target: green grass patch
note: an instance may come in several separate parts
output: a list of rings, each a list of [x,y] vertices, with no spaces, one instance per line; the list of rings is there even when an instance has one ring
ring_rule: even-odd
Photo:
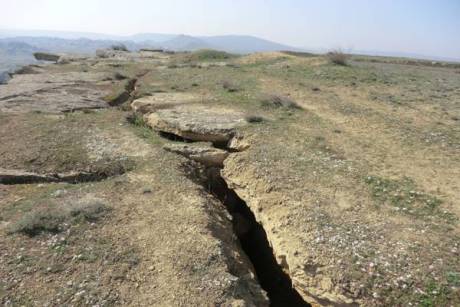
[[[234,58],[238,57],[237,56],[237,55],[221,51],[210,49],[204,49],[196,51],[195,51],[187,55],[187,60],[192,61],[203,61],[222,60],[226,60]]]
[[[161,138],[159,137],[157,133],[150,128],[145,121],[142,115],[141,115],[134,113],[132,114],[131,114],[127,117],[127,121],[131,124],[134,129],[135,134],[139,137],[146,140],[155,145],[159,145],[162,144]]]
[[[446,306],[459,306],[456,304],[460,303],[460,297],[458,296],[458,289],[460,277],[460,272],[448,272],[446,281],[440,281],[432,280],[428,282],[423,290],[424,293],[420,295],[418,300],[421,306],[425,307]],[[454,290],[455,287],[457,290]]]
[[[446,211],[441,208],[442,200],[433,195],[419,191],[412,179],[405,177],[400,180],[395,180],[383,178],[376,176],[367,176],[364,181],[368,186],[372,196],[378,203],[391,205],[396,210],[402,213],[411,215],[416,217],[423,218],[434,216],[440,217],[450,221],[455,220],[454,215]]]

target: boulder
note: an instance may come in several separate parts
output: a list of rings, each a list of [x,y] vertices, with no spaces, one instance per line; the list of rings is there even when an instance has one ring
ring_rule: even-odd
[[[200,141],[216,143],[226,143],[231,140],[236,133],[236,128],[245,124],[244,115],[233,110],[213,107],[208,107],[204,105],[184,105],[169,109],[163,109],[149,115],[145,116],[147,124],[153,129],[160,132],[164,132],[179,136],[185,139],[196,141]]]
[[[36,60],[49,61],[56,62],[60,59],[60,55],[50,53],[42,52],[36,52],[33,54]]]

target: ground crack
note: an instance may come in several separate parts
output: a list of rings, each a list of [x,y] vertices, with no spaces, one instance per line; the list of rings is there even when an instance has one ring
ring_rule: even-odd
[[[227,183],[221,175],[222,167],[211,166],[207,166],[189,159],[189,162],[183,164],[184,171],[188,178],[204,187],[206,191],[222,203],[232,217],[233,229],[243,250],[251,262],[261,286],[266,291],[269,298],[271,306],[310,306],[293,287],[291,279],[288,275],[277,262],[263,226],[257,222],[255,216],[247,204],[239,197],[235,191],[229,188]],[[184,142],[192,142],[174,134],[161,132],[159,135],[169,140]],[[218,146],[213,146],[220,149],[225,149],[230,152],[227,147],[222,145]]]
[[[102,181],[108,178],[116,175],[120,175],[125,172],[119,172],[115,174],[111,174],[103,172],[77,172],[77,171],[65,173],[56,173],[42,174],[18,170],[14,170],[0,169],[0,184],[7,185],[27,184],[40,183],[66,183],[75,184],[87,182],[95,182]]]

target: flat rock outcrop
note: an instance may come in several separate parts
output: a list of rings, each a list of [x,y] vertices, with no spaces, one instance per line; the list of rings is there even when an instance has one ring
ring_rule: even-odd
[[[35,59],[45,61],[49,61],[56,62],[60,59],[60,55],[55,54],[51,53],[41,52],[37,52],[33,54],[35,58]]]
[[[143,97],[135,100],[133,102],[131,105],[132,109],[137,113],[144,114],[155,112],[156,110],[169,108],[180,105],[185,104],[190,104],[199,102],[203,99],[200,96],[192,93],[177,93],[156,93],[150,96]]]
[[[37,111],[54,113],[85,109],[103,108],[109,106],[102,98],[109,93],[106,80],[110,77],[108,74],[100,72],[89,73],[79,72],[68,72],[64,73],[53,73],[21,74],[17,75],[5,85],[0,86],[0,111],[17,113],[24,112]]]
[[[197,162],[201,163],[207,166],[212,166],[219,167],[223,166],[224,160],[228,157],[229,153],[226,151],[221,149],[215,148],[209,143],[174,143],[172,144],[167,144],[163,146],[163,149],[167,151],[179,154]]]
[[[202,105],[198,106],[181,106],[171,109],[159,110],[156,112],[146,116],[147,124],[155,130],[160,132],[164,132],[176,135],[189,140],[219,143],[225,143],[231,140],[236,133],[236,127],[246,124],[243,114],[232,110],[220,108],[215,108]]]

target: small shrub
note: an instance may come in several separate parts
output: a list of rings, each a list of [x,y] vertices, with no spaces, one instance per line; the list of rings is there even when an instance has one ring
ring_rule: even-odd
[[[246,117],[245,115],[245,120],[249,123],[260,123],[264,121],[265,120],[262,116],[254,115],[247,115]]]
[[[26,214],[18,221],[10,226],[7,233],[22,233],[30,236],[34,236],[42,232],[47,232],[56,233],[60,231],[62,223],[65,221],[65,212],[64,210],[45,208],[47,209],[42,209],[33,211]]]
[[[105,216],[110,209],[103,203],[99,201],[87,201],[89,202],[84,202],[76,204],[70,208],[70,216],[77,218],[82,218],[87,221],[96,221],[101,218]]]
[[[109,48],[116,51],[123,51],[127,52],[129,51],[127,47],[122,43],[118,43],[113,45]]]
[[[349,55],[346,54],[339,50],[334,50],[327,53],[327,57],[331,63],[339,65],[346,66],[348,65]]]
[[[272,108],[282,108],[295,109],[299,109],[301,108],[296,102],[291,99],[287,97],[275,94],[270,94],[272,95],[266,95],[261,98],[261,102],[262,106]]]
[[[317,56],[316,54],[305,52],[289,51],[281,51],[282,53],[293,56],[300,57],[313,57]]]
[[[196,51],[188,55],[188,60],[191,61],[197,61],[216,60],[223,60],[230,59],[236,57],[236,55],[222,51],[215,50],[209,49],[204,49]]]
[[[31,236],[35,236],[43,232],[58,233],[66,229],[66,225],[83,221],[94,222],[105,216],[111,209],[103,203],[97,200],[90,200],[92,201],[78,202],[57,206],[59,205],[54,205],[39,209],[34,210],[25,214],[16,222],[11,224],[7,230],[8,234],[21,233]]]
[[[34,70],[32,66],[25,66],[16,70],[15,70],[13,74],[19,74],[17,75],[26,74],[38,74],[38,72]]]
[[[118,72],[117,71],[114,75],[115,80],[123,80],[127,79],[127,76],[124,75]]]
[[[103,49],[100,49],[96,50],[96,56],[99,58],[108,58],[109,56],[108,52],[106,51],[108,50]]]
[[[132,113],[128,115],[127,114],[126,119],[129,123],[139,127],[146,127],[147,125],[142,115],[140,115],[136,113]]]
[[[240,90],[239,86],[237,85],[233,82],[226,80],[222,82],[222,84],[223,88],[229,92],[236,92]]]

